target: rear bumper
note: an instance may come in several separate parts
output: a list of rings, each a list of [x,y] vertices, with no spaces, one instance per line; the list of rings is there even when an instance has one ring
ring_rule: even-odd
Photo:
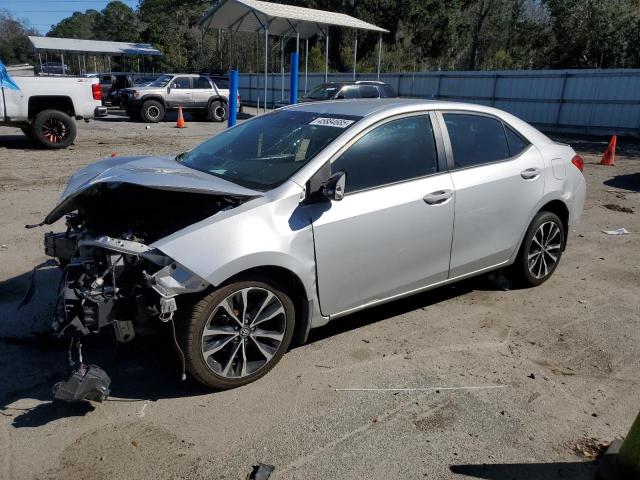
[[[105,106],[99,106],[95,108],[94,113],[94,118],[106,117],[108,113],[107,107]]]

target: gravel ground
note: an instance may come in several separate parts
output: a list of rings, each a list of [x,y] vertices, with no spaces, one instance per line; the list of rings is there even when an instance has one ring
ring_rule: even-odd
[[[624,435],[638,411],[640,352],[640,144],[620,138],[616,168],[597,166],[607,138],[562,138],[585,157],[588,193],[584,214],[555,275],[540,288],[504,291],[501,276],[484,276],[353,315],[312,333],[309,344],[291,350],[271,373],[253,384],[228,392],[209,393],[191,380],[180,382],[178,363],[168,333],[119,346],[101,337],[84,346],[87,360],[103,366],[112,377],[113,396],[103,404],[59,405],[51,402],[50,386],[65,376],[66,348],[38,334],[48,327],[57,275],[51,261],[42,253],[42,229],[25,230],[24,224],[40,222],[54,204],[69,175],[78,168],[108,155],[159,154],[183,151],[223,128],[220,124],[189,122],[185,130],[174,129],[172,121],[150,126],[113,115],[104,120],[80,125],[76,145],[60,152],[37,149],[16,129],[0,128],[0,450],[0,479],[244,479],[258,461],[276,466],[275,479],[452,479],[457,478],[512,479],[592,479],[591,445]],[[34,302],[16,312],[33,268],[40,265]],[[347,388],[420,388],[441,387],[433,390],[368,392],[338,391]],[[607,237],[601,230],[625,226],[631,235]]]

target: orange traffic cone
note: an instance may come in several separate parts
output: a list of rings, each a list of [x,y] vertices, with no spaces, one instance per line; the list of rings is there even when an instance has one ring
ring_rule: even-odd
[[[176,128],[184,128],[186,123],[183,116],[182,108],[180,105],[178,112],[178,117],[176,125]]]
[[[615,153],[617,142],[617,137],[615,134],[611,139],[606,151],[605,151],[601,161],[599,165],[611,166],[615,166]]]

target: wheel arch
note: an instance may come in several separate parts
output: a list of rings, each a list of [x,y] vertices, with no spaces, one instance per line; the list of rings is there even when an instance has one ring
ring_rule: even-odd
[[[569,224],[569,215],[570,215],[568,206],[560,199],[555,199],[546,203],[540,208],[536,214],[541,212],[546,211],[556,214],[562,222],[565,233],[564,238],[563,251],[566,247],[568,234]]]
[[[306,288],[299,275],[287,268],[276,265],[264,265],[250,268],[236,273],[225,280],[216,287],[218,288],[237,281],[246,280],[273,279],[290,297],[294,305],[296,315],[296,319],[292,341],[295,346],[305,342],[310,329],[313,310],[311,303],[312,299],[308,294]]]
[[[228,99],[220,95],[216,95],[211,97],[210,97],[208,101],[207,108],[209,108],[212,102],[217,101],[221,101],[226,104],[228,104]]]
[[[160,95],[152,94],[148,94],[150,95],[143,96],[140,100],[140,106],[141,106],[147,101],[148,101],[152,100],[157,101],[162,104],[165,109],[166,109],[166,104],[164,98]]]
[[[28,101],[28,119],[33,120],[40,112],[48,110],[57,110],[71,117],[75,117],[75,110],[72,99],[67,96],[55,96],[45,95],[41,96],[37,95],[35,96],[31,96]]]

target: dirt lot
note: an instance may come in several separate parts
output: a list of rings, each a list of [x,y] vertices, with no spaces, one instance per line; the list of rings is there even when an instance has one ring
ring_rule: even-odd
[[[224,127],[209,123],[189,123],[185,130],[176,130],[171,122],[146,127],[117,116],[80,126],[76,146],[60,152],[35,149],[16,129],[0,128],[0,478],[7,479],[244,479],[258,461],[275,465],[274,479],[448,479],[453,478],[590,480],[594,467],[582,451],[587,439],[608,440],[625,434],[640,406],[640,144],[620,139],[616,168],[596,165],[607,139],[562,139],[584,155],[589,188],[585,212],[556,274],[539,289],[504,291],[502,278],[482,277],[348,317],[314,333],[309,343],[290,351],[269,375],[246,387],[222,393],[209,393],[190,380],[180,383],[178,362],[167,334],[121,346],[101,339],[85,345],[85,359],[103,366],[112,376],[113,397],[103,404],[58,405],[51,402],[50,386],[66,375],[66,348],[37,334],[47,330],[57,276],[50,260],[42,254],[42,229],[25,230],[22,225],[39,222],[53,206],[68,176],[77,168],[111,154],[140,155],[181,152]],[[16,312],[33,267],[40,265],[34,302]],[[436,390],[365,392],[336,391],[345,388],[413,388],[442,387]],[[625,226],[631,235],[607,237],[601,230]],[[447,389],[443,387],[488,387],[501,388]]]

